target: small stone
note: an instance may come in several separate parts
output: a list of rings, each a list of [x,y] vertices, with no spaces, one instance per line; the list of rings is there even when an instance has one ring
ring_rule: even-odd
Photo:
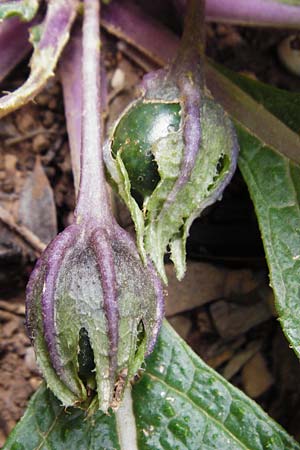
[[[125,81],[125,73],[119,68],[117,68],[114,73],[111,80],[111,87],[115,90],[120,90],[124,87]]]
[[[273,379],[271,374],[268,368],[265,360],[261,352],[258,352],[247,362],[243,368],[242,373],[242,381],[245,391],[250,397],[255,399],[259,397],[267,391],[271,387],[273,383]]]
[[[34,391],[36,391],[40,385],[41,385],[42,381],[40,377],[33,377],[31,378],[30,378],[29,382]]]
[[[31,372],[36,372],[38,371],[36,363],[35,353],[33,347],[32,348],[31,346],[26,349],[24,361],[25,361],[25,364]]]
[[[5,154],[4,159],[4,163],[5,169],[7,172],[14,173],[16,169],[17,159],[16,155],[12,154]]]
[[[32,143],[33,150],[35,153],[39,153],[44,150],[45,150],[49,147],[50,143],[49,144],[49,139],[46,135],[41,133],[34,137]]]
[[[19,130],[23,133],[25,133],[32,130],[36,125],[36,123],[33,116],[34,115],[29,112],[25,112],[24,114],[19,114],[18,116],[17,125]]]
[[[44,112],[42,121],[44,126],[48,128],[52,126],[54,122],[55,116],[54,117],[54,113],[48,110]]]

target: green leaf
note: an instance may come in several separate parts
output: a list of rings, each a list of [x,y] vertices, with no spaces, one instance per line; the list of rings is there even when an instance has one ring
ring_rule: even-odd
[[[115,420],[114,416],[107,416],[99,411],[92,419],[86,420],[83,413],[80,409],[73,409],[65,410],[51,392],[43,384],[32,398],[25,414],[8,439],[3,449],[20,450],[32,450],[51,449],[60,450],[72,449],[76,450],[107,449],[113,450],[119,448],[115,432]]]
[[[200,360],[178,335],[165,323],[153,354],[148,358],[146,370],[132,390],[133,409],[122,410],[115,415],[106,416],[99,412],[91,417],[85,418],[84,413],[77,409],[65,410],[48,390],[43,385],[33,397],[23,418],[9,437],[3,450],[31,450],[44,449],[63,450],[67,449],[86,450],[130,449],[149,450],[204,450],[208,449],[227,450],[261,450],[265,449],[280,450],[299,450],[300,446],[278,425],[264,413],[262,409]],[[128,438],[137,435],[137,442],[129,443],[122,439],[122,423]]]
[[[32,27],[30,34],[30,41],[33,45],[33,54],[31,58],[30,65],[31,72],[24,84],[14,91],[0,98],[0,118],[19,108],[35,97],[39,93],[46,83],[54,74],[54,70],[60,55],[69,38],[70,30],[76,16],[78,4],[78,0],[53,0],[48,2],[47,10],[43,23]],[[57,29],[53,32],[53,24],[57,23]],[[25,1],[20,3],[31,3]]]
[[[295,109],[299,103],[299,94],[294,94],[296,96],[292,102],[290,97],[293,95],[252,80],[246,78],[233,73],[225,68],[215,65],[207,64],[206,69],[206,74],[208,82],[208,86],[216,100],[219,101],[224,108],[237,123],[267,146],[298,164],[300,163],[300,138],[299,133],[292,130],[289,125],[293,118],[288,119],[290,110],[292,117],[295,117]],[[291,102],[291,109],[284,112],[290,100]],[[282,93],[285,99],[281,99]]]
[[[18,16],[21,20],[25,21],[29,21],[33,19],[37,11],[39,4],[39,0],[23,0],[19,1],[11,1],[1,2],[0,7],[0,21],[11,17]]]
[[[239,165],[250,192],[255,208],[261,232],[270,273],[271,284],[275,294],[276,307],[283,330],[296,353],[300,358],[300,285],[299,280],[300,258],[300,211],[299,207],[300,191],[300,168],[282,156],[273,151],[239,127],[238,134],[241,144],[241,152]]]
[[[300,0],[274,0],[277,1],[279,3],[281,3],[294,6],[300,6]]]
[[[300,358],[300,282],[299,278],[300,260],[300,167],[289,159],[276,151],[278,147],[291,144],[289,140],[283,132],[277,147],[275,138],[272,146],[265,142],[263,136],[250,130],[246,121],[239,121],[237,127],[240,149],[239,167],[247,184],[255,207],[270,272],[270,279],[275,295],[276,307],[283,330],[296,353]],[[299,133],[300,127],[300,95],[287,92],[230,72],[222,68],[222,72],[247,93],[256,100],[258,109],[263,110],[262,106],[268,111],[274,114],[273,119],[292,132]],[[290,147],[287,151],[294,151]]]

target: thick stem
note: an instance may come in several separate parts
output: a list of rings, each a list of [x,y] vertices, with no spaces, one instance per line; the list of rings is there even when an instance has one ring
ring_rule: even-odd
[[[180,44],[174,64],[183,67],[185,71],[188,70],[194,72],[197,61],[203,57],[205,50],[205,27],[204,23],[205,15],[205,0],[189,0],[187,6],[187,10],[184,22],[184,29]]]
[[[277,0],[253,0],[249,1],[241,0],[208,0],[207,5],[206,12],[208,20],[234,23],[242,25],[279,27],[299,29],[300,19],[300,10],[299,6],[281,3]]]
[[[83,55],[82,60],[82,129],[81,152],[81,173],[77,207],[75,213],[77,222],[95,217],[102,225],[109,225],[112,219],[105,182],[104,167],[102,155],[102,134],[100,104],[100,6],[99,0],[84,0],[84,14],[82,48]]]
[[[201,118],[201,104],[205,86],[204,75],[205,25],[204,26],[205,10],[205,0],[189,0],[184,25],[184,30],[181,42],[175,60],[170,69],[169,76],[170,81],[176,83],[179,90],[182,109],[183,125],[184,152],[182,160],[180,173],[172,190],[168,196],[162,209],[162,214],[167,213],[170,207],[176,200],[178,193],[189,180],[198,155],[201,150],[202,129]]]

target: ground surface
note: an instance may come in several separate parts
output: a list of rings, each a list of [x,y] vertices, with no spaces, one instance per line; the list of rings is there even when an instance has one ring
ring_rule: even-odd
[[[171,323],[203,359],[261,404],[266,411],[299,439],[300,403],[299,377],[300,367],[282,334],[274,312],[272,292],[268,286],[267,270],[253,209],[241,175],[237,173],[221,202],[211,208],[193,225],[188,245],[189,264],[186,278],[179,286],[169,266],[170,284],[167,300],[167,315]],[[2,120],[0,124],[0,206],[11,212],[16,222],[24,224],[38,235],[41,241],[48,242],[56,233],[56,226],[60,230],[71,223],[75,200],[73,188],[70,157],[65,126],[60,84],[55,78],[34,102]],[[41,382],[24,325],[24,311],[25,285],[38,253],[18,235],[0,222],[0,446],[24,410],[28,399]],[[276,55],[276,45],[286,33],[260,30],[243,30],[239,28],[213,24],[207,27],[208,43],[208,55],[236,70],[246,72],[251,76],[290,90],[300,90],[299,79],[287,72],[280,64]],[[115,118],[134,96],[135,89],[143,70],[118,49],[119,42],[105,35],[106,62],[110,94],[109,123]],[[26,76],[27,70],[24,62],[2,85],[1,90],[13,90]],[[127,213],[121,208],[118,216],[124,226],[131,226]]]

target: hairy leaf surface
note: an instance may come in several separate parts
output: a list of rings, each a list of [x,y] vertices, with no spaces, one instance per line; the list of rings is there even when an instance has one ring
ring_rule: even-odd
[[[160,335],[156,348],[147,361],[146,370],[132,388],[133,410],[132,417],[122,416],[122,420],[129,420],[128,431],[137,434],[136,448],[140,450],[200,450],[212,449],[233,450],[261,450],[269,448],[273,450],[299,450],[300,446],[278,425],[264,413],[262,409],[200,360],[166,322]],[[119,450],[126,449],[126,444],[122,443],[117,417],[113,414],[106,416],[99,412],[87,419],[80,410],[72,409],[65,410],[48,390],[43,385],[33,397],[23,418],[9,438],[3,450],[71,449],[82,450]],[[129,430],[133,425],[135,430]]]

